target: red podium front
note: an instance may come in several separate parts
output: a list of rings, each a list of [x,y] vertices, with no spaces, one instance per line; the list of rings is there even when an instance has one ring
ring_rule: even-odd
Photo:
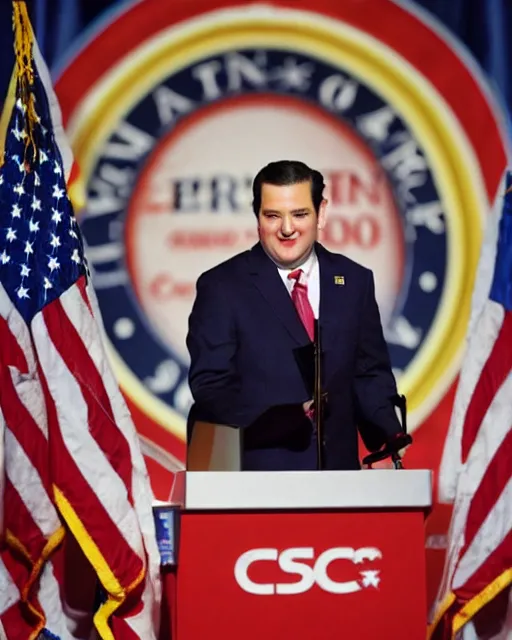
[[[185,508],[181,515],[177,581],[177,640],[341,639],[367,640],[390,639],[424,640],[426,631],[426,590],[424,536],[424,517],[431,504],[431,476],[429,471],[372,470],[352,472],[289,472],[285,473],[245,472],[187,472],[185,483]]]

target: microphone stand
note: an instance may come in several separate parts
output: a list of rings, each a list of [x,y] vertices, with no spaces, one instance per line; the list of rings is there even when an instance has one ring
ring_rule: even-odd
[[[318,470],[324,470],[323,433],[323,409],[322,388],[321,335],[320,324],[318,320],[315,320],[314,351],[314,391],[313,395],[314,405],[314,419],[316,431],[317,445],[317,466]]]

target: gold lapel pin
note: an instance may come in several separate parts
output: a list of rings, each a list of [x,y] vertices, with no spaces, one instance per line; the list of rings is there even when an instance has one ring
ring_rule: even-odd
[[[337,285],[345,285],[345,280],[344,276],[334,276],[334,284]]]

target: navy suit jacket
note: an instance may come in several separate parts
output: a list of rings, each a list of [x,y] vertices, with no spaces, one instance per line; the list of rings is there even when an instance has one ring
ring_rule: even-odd
[[[191,359],[189,382],[195,403],[189,415],[189,431],[196,419],[233,426],[244,430],[243,468],[249,470],[288,470],[316,468],[316,435],[309,420],[304,415],[302,404],[312,398],[313,360],[311,343],[276,267],[258,242],[251,250],[241,253],[201,275],[197,283],[197,295],[189,320],[187,344]],[[373,275],[371,271],[340,254],[333,254],[317,243],[315,249],[319,262],[323,389],[327,394],[323,432],[325,469],[359,469],[357,427],[369,449],[375,450],[402,431],[392,403],[397,394],[375,296]],[[335,276],[342,276],[344,284],[336,284]]]

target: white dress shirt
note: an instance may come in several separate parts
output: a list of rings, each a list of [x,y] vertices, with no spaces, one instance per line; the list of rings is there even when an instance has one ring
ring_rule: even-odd
[[[306,282],[308,290],[308,298],[316,320],[319,316],[320,288],[319,275],[319,265],[317,257],[314,250],[305,262],[301,265],[292,269],[284,269],[278,267],[278,271],[290,295],[295,284],[295,280],[288,278],[288,275],[297,269],[302,269],[304,273],[301,277],[301,282]]]

